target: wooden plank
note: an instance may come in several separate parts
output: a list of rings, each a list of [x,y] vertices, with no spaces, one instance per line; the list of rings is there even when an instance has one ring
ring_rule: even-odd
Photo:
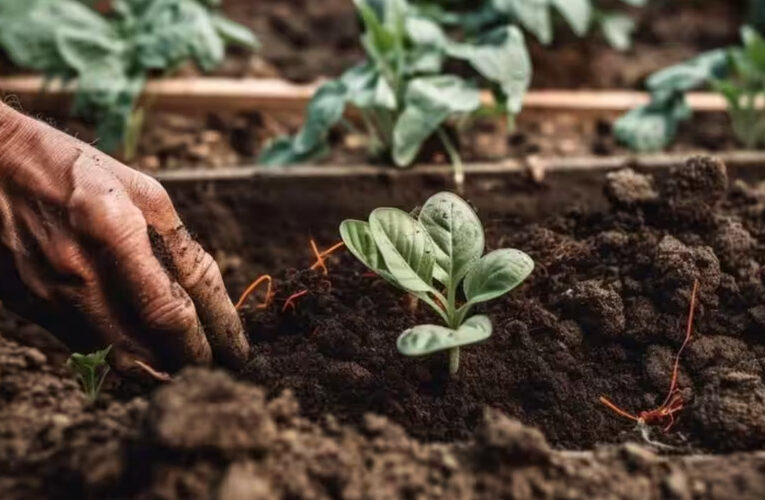
[[[300,85],[277,79],[250,79],[208,78],[154,79],[147,84],[143,98],[152,101],[152,108],[189,113],[220,111],[257,111],[279,113],[302,113],[319,83]],[[649,96],[646,92],[615,90],[539,90],[528,92],[523,103],[526,111],[563,112],[622,113],[649,101]],[[17,98],[25,108],[40,110],[61,108],[71,97],[74,86],[54,82],[46,86],[42,78],[35,76],[20,76],[0,78],[0,91],[6,100]],[[727,109],[723,97],[713,93],[700,92],[689,94],[688,99],[691,108],[698,112],[719,112]],[[491,94],[483,93],[483,102],[492,103]]]

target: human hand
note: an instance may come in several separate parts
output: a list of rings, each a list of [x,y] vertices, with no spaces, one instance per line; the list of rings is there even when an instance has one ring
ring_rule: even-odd
[[[73,349],[86,353],[109,344],[113,345],[111,363],[116,370],[129,374],[141,372],[138,360],[160,370],[174,370],[187,363],[206,364],[214,360],[234,368],[245,364],[250,349],[236,311],[229,298],[216,263],[187,232],[163,187],[155,180],[128,167],[84,143],[0,104],[0,277],[0,299],[6,307],[50,330]]]

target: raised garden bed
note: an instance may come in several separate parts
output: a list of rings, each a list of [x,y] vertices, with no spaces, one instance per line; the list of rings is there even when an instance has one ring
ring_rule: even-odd
[[[447,380],[445,357],[410,359],[396,353],[395,338],[402,329],[430,318],[423,308],[412,311],[401,293],[366,275],[363,267],[341,252],[328,259],[329,275],[305,270],[312,262],[309,237],[325,248],[338,241],[337,224],[346,217],[361,218],[378,205],[413,209],[429,195],[450,186],[450,171],[438,167],[415,170],[306,168],[251,172],[231,171],[217,179],[209,174],[173,174],[164,181],[188,225],[217,256],[232,292],[239,292],[258,274],[269,271],[276,279],[276,300],[267,311],[242,310],[255,347],[253,360],[235,382],[223,375],[191,370],[158,391],[130,399],[126,388],[112,387],[96,407],[87,407],[70,375],[36,351],[1,338],[0,491],[6,499],[39,496],[139,496],[169,498],[261,496],[346,497],[598,497],[761,498],[765,491],[762,450],[765,445],[765,409],[762,270],[765,240],[762,216],[765,204],[760,160],[731,154],[728,168],[714,160],[632,162],[636,171],[622,170],[619,160],[550,166],[541,183],[532,181],[520,166],[479,166],[469,169],[465,195],[477,208],[487,230],[487,247],[509,246],[523,249],[535,259],[536,270],[523,286],[483,310],[493,318],[496,333],[485,343],[465,349],[459,377]],[[684,338],[690,292],[695,278],[700,284],[693,337],[680,362],[679,383],[685,405],[668,434],[654,427],[650,437],[672,447],[663,458],[626,441],[646,444],[631,423],[597,402],[603,394],[634,413],[660,405],[670,384],[672,359]],[[310,292],[283,312],[285,298],[303,288]],[[8,323],[2,333],[13,338],[32,338]],[[543,436],[511,419],[542,429]]]

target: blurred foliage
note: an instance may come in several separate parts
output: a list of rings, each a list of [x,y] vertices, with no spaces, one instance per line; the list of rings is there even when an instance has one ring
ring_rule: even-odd
[[[617,140],[636,151],[644,152],[661,150],[671,144],[675,137],[679,123],[690,118],[692,114],[686,103],[685,94],[691,90],[708,87],[720,93],[728,102],[728,111],[735,134],[747,148],[765,147],[765,107],[762,102],[765,97],[765,44],[761,35],[765,22],[765,0],[750,0],[747,20],[750,24],[741,28],[742,45],[708,51],[688,61],[669,67],[650,76],[645,84],[651,95],[651,102],[629,112],[616,122],[614,130]]]
[[[255,49],[259,43],[248,29],[225,18],[212,9],[220,5],[220,0],[112,0],[110,12],[103,14],[93,9],[88,0],[32,0],[21,2],[14,0],[0,0],[0,46],[17,67],[39,71],[50,79],[77,80],[73,114],[96,121],[100,149],[113,152],[122,142],[128,142],[129,149],[134,148],[143,113],[135,107],[148,75],[157,72],[165,74],[190,60],[194,61],[204,70],[211,70],[223,60],[227,42]]]

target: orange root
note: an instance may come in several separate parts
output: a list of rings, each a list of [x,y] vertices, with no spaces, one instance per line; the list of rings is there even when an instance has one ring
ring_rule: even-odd
[[[640,418],[622,409],[613,403],[607,398],[605,396],[601,396],[599,399],[600,402],[616,413],[624,417],[634,421],[639,421]]]
[[[240,297],[235,306],[238,311],[241,308],[247,299],[260,285],[262,283],[267,281],[266,297],[263,303],[256,306],[256,309],[266,309],[270,304],[273,297],[273,290],[272,292],[273,282],[271,276],[266,274],[259,277],[249,285]]]
[[[311,247],[317,261],[309,268],[312,270],[322,269],[322,271],[325,276],[328,275],[328,270],[325,263],[325,258],[344,246],[344,242],[339,242],[334,245],[328,249],[322,252],[319,251],[315,241],[311,238],[310,243]]]
[[[308,294],[310,292],[307,290],[302,290],[290,296],[285,302],[282,309],[282,312],[286,312],[286,311],[290,306],[293,310],[296,308],[295,304],[295,300],[299,298]]]
[[[693,323],[696,300],[696,296],[698,291],[698,280],[694,280],[686,329],[686,335],[683,343],[676,354],[673,367],[669,390],[664,402],[658,407],[652,410],[644,411],[636,416],[620,408],[603,396],[599,397],[600,402],[619,415],[637,422],[642,422],[653,425],[657,425],[669,420],[664,427],[664,432],[668,432],[675,423],[675,414],[683,410],[684,406],[683,398],[677,387],[677,383],[681,356],[685,348],[692,338]]]

